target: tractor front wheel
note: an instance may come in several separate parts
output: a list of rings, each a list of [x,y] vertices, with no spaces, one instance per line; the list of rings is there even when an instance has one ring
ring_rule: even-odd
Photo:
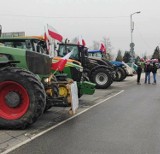
[[[101,68],[97,69],[93,72],[91,74],[91,81],[96,84],[96,88],[101,89],[105,89],[109,87],[112,83],[112,77],[110,71],[105,68]]]
[[[43,86],[35,76],[34,74],[28,71],[24,70],[20,68],[10,67],[6,67],[1,69],[0,70],[0,128],[11,129],[23,129],[30,125],[34,123],[43,112],[45,107],[46,101],[46,97],[45,92]]]

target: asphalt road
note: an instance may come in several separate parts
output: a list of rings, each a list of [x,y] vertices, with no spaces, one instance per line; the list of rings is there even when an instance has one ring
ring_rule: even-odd
[[[160,119],[159,121],[160,113],[160,81],[157,85],[147,84],[138,85],[134,84],[125,89],[124,92],[110,99],[80,115],[76,117],[43,135],[13,151],[9,154],[75,154],[160,154]]]

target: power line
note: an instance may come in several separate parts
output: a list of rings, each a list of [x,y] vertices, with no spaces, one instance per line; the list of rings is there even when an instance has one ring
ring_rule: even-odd
[[[144,38],[142,35],[142,34],[137,26],[136,26],[138,33],[141,38],[142,42],[143,40],[144,45],[148,47],[148,48],[152,48],[151,47],[148,43]]]
[[[15,15],[11,14],[13,15],[9,14],[0,14],[1,18],[2,16],[17,17],[22,17],[37,18],[47,18],[62,19],[107,19],[122,18],[127,18],[130,16],[97,16],[99,17],[91,16],[86,17],[82,16],[67,16],[69,17],[61,16],[37,16],[23,15]]]

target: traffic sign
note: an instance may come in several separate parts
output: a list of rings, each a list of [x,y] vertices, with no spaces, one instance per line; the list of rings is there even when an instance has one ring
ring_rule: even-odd
[[[135,44],[134,43],[130,43],[130,46],[131,48],[135,46]]]

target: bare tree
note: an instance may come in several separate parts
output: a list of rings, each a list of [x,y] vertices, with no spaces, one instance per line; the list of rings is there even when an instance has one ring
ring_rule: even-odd
[[[111,44],[111,42],[109,38],[104,37],[103,36],[102,41],[106,48],[106,52],[111,53],[111,52],[113,48]]]
[[[93,41],[93,50],[99,50],[100,46],[100,43],[97,41]]]
[[[112,60],[112,56],[113,57],[111,52],[113,48],[111,44],[111,42],[109,38],[104,37],[103,36],[102,41],[106,49],[106,53],[108,58],[108,60]]]
[[[76,37],[72,39],[71,42],[72,43],[73,43],[77,44],[79,40],[79,39],[80,38]]]

